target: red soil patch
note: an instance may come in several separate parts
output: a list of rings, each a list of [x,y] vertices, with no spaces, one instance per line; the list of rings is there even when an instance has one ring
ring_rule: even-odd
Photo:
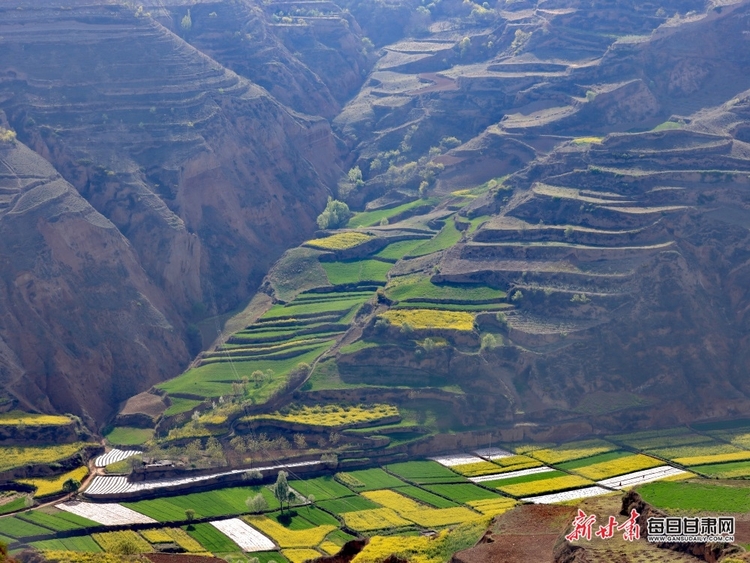
[[[477,546],[457,553],[453,557],[453,563],[510,563],[552,561],[554,545],[573,518],[577,509],[573,507],[537,505],[523,505],[499,517],[493,524]]]

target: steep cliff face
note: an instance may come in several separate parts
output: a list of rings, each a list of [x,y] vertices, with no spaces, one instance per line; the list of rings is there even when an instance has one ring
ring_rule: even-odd
[[[19,142],[0,143],[0,381],[5,399],[17,400],[24,407],[80,413],[90,422],[103,419],[114,405],[136,391],[179,371],[190,359],[182,338],[184,326],[164,291],[151,282],[139,263],[138,255],[113,223],[96,211],[49,163]]]
[[[17,6],[0,8],[0,106],[21,141],[48,160],[100,215],[127,247],[132,264],[121,271],[142,268],[141,277],[162,297],[155,309],[169,314],[162,327],[173,326],[161,354],[134,344],[134,335],[151,326],[145,317],[130,327],[111,322],[112,337],[119,334],[120,346],[111,343],[107,361],[91,356],[92,365],[80,370],[72,363],[57,373],[49,362],[31,370],[43,374],[66,373],[60,384],[76,386],[82,375],[106,387],[111,378],[128,390],[103,395],[110,405],[158,380],[177,374],[185,361],[185,326],[173,315],[194,316],[197,311],[215,315],[236,307],[252,295],[270,264],[289,246],[309,236],[315,227],[314,221],[341,172],[335,140],[326,121],[293,112],[263,90],[199,52],[151,17],[122,5],[80,1],[63,8],[46,3],[22,2]],[[91,237],[112,247],[112,243],[72,222],[55,221],[55,240],[77,242]],[[19,347],[35,329],[30,316],[14,342],[4,339],[23,371],[31,365]],[[83,357],[93,353],[99,328],[92,327],[71,344]],[[92,292],[73,293],[59,312],[88,310]],[[29,258],[22,240],[8,250],[9,271],[26,269],[15,263]],[[137,301],[122,293],[122,300],[104,300],[115,314],[124,314]],[[53,316],[51,308],[59,302],[51,297],[39,305],[42,317]],[[68,401],[55,408],[81,412],[72,392]],[[115,289],[120,270],[108,268],[109,281]],[[99,422],[108,411],[102,404],[91,411]],[[66,354],[59,346],[40,346],[53,354]],[[62,331],[68,322],[62,318],[52,324]],[[94,266],[78,266],[87,273]]]

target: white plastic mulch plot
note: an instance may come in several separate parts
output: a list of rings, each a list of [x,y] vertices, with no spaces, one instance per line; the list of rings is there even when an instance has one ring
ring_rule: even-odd
[[[147,490],[167,489],[180,485],[198,483],[221,476],[244,473],[247,469],[234,470],[198,476],[138,482],[132,482],[122,476],[95,476],[84,492],[85,495],[93,498],[132,493]],[[262,472],[273,472],[278,470],[318,464],[318,461],[307,461],[261,467],[256,468]]]
[[[507,479],[547,472],[554,471],[552,468],[544,466],[543,467],[539,467],[502,473],[496,474],[473,477],[469,478],[470,481],[477,483]]]
[[[446,467],[452,467],[485,462],[485,460],[477,456],[466,454],[457,454],[459,455],[440,456],[428,458]]]
[[[494,447],[490,447],[474,451],[474,453],[479,456],[486,459],[493,460],[513,456],[514,454],[503,449]]]
[[[274,542],[257,530],[253,528],[238,518],[234,518],[225,520],[213,521],[209,523],[227,536],[239,546],[243,551],[248,552],[270,551],[276,549]]]
[[[120,450],[115,448],[106,453],[95,458],[94,463],[96,467],[103,467],[123,460],[142,452],[135,450]]]
[[[644,483],[652,482],[669,477],[688,474],[689,472],[669,466],[658,467],[639,471],[616,477],[609,478],[598,482],[597,484],[608,487],[617,489],[621,489]]]
[[[105,503],[103,504],[72,501],[56,505],[57,508],[77,515],[107,526],[136,524],[143,523],[155,523],[156,520],[116,503]]]
[[[551,504],[584,498],[592,497],[610,493],[613,491],[597,486],[589,487],[558,493],[523,498],[522,501],[538,504]]]

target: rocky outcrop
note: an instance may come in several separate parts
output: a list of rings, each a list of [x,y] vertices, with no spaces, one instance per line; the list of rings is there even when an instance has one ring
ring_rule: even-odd
[[[0,30],[4,52],[0,66],[0,106],[19,139],[41,156],[31,166],[42,170],[43,188],[23,180],[30,172],[17,163],[5,174],[11,183],[24,183],[27,192],[19,193],[3,217],[9,233],[2,239],[5,289],[0,289],[0,313],[6,321],[0,340],[6,384],[28,406],[86,414],[101,423],[117,403],[158,381],[178,374],[189,360],[187,320],[232,309],[250,297],[269,267],[285,248],[308,237],[315,228],[314,220],[340,175],[334,138],[326,121],[292,112],[261,89],[205,56],[144,12],[111,3],[71,2],[66,8],[28,1],[0,9]],[[19,144],[11,151],[25,162],[33,159]]]

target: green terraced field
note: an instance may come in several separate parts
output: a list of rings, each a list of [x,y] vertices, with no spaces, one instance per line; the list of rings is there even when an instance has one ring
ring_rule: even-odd
[[[349,496],[352,494],[351,490],[337,482],[332,476],[325,476],[306,480],[294,480],[289,483],[291,487],[302,495],[308,498],[312,493],[317,501],[333,499]]]
[[[615,451],[613,452],[609,452],[586,458],[557,464],[555,466],[569,471],[596,464],[615,460],[633,455],[629,452],[621,451]]]
[[[408,278],[398,278],[394,284],[386,288],[386,293],[389,298],[399,301],[411,300],[425,302],[430,302],[431,300],[469,302],[488,301],[495,301],[506,298],[506,292],[484,286],[434,284],[427,278],[412,277]]]
[[[19,510],[23,509],[25,506],[25,497],[20,497],[7,502],[6,504],[0,505],[0,514],[7,514]]]
[[[331,525],[337,527],[341,524],[339,521],[328,513],[315,506],[307,505],[295,509],[298,515],[311,524],[311,527],[327,525]]]
[[[328,276],[330,283],[334,285],[355,284],[368,281],[379,282],[385,282],[387,274],[393,264],[376,260],[359,260],[361,261],[341,262],[324,262],[322,265]]]
[[[91,526],[97,526],[98,524],[92,521],[87,520],[76,515],[60,511],[54,515],[38,510],[23,513],[18,516],[21,519],[37,525],[45,527],[55,531],[64,531],[83,528]],[[69,518],[66,516],[72,516],[75,518]]]
[[[115,427],[107,434],[105,436],[110,443],[114,445],[121,445],[125,446],[140,445],[144,443],[153,437],[153,429],[148,429],[125,427]]]
[[[203,523],[182,528],[209,551],[216,554],[220,553],[237,552],[241,551],[240,547],[209,523]]]
[[[101,548],[94,540],[91,536],[76,537],[57,539],[46,540],[30,543],[31,546],[39,550],[52,550],[71,551],[95,553],[102,552]]]
[[[359,496],[351,496],[347,497],[320,501],[315,503],[321,508],[329,512],[336,514],[341,514],[349,512],[353,512],[363,510],[367,510],[380,507],[378,505],[366,498]]]
[[[415,249],[425,243],[425,239],[414,239],[401,241],[390,244],[373,256],[394,262],[402,258],[407,255]]]
[[[447,468],[434,461],[412,461],[393,464],[386,466],[388,471],[404,479],[418,484],[441,483],[465,483],[466,479],[458,475]]]
[[[367,211],[355,214],[349,221],[348,228],[356,228],[379,225],[382,219],[389,219],[398,215],[406,211],[420,207],[430,207],[435,205],[439,200],[436,198],[431,198],[427,199],[419,199],[396,207],[371,211]]]
[[[300,362],[312,363],[331,344],[324,344],[311,351],[296,357],[279,360],[263,360],[236,362],[230,364],[226,362],[211,363],[194,368],[175,378],[160,384],[156,386],[170,394],[185,393],[205,397],[215,397],[230,395],[232,391],[232,382],[238,381],[245,377],[249,378],[255,370],[265,371],[270,369],[275,375],[258,389],[250,390],[257,403],[267,400],[286,380],[286,374]]]
[[[722,478],[738,478],[750,476],[750,461],[738,461],[736,462],[730,462],[710,464],[700,465],[690,467],[690,471],[695,471],[701,474],[713,477]]]
[[[448,219],[445,226],[435,237],[421,245],[412,251],[409,255],[415,257],[421,256],[444,250],[453,246],[461,239],[462,234],[457,229],[451,219]]]
[[[690,482],[675,482],[663,481],[643,485],[637,489],[645,501],[659,508],[695,511],[717,512],[722,514],[744,512],[750,511],[750,488],[744,484],[718,485]]]
[[[350,297],[346,297],[346,294],[341,294],[341,299],[335,299],[298,303],[295,301],[287,305],[275,305],[260,318],[265,319],[294,318],[304,315],[340,313],[341,316],[345,315],[351,308],[364,302],[367,298],[358,296]]]
[[[401,487],[398,490],[399,493],[424,503],[435,508],[450,508],[458,506],[458,504],[441,496],[435,494],[418,487],[409,485],[411,486]]]
[[[270,509],[277,509],[279,504],[268,487],[237,487],[164,498],[126,503],[124,505],[136,511],[151,517],[160,522],[181,521],[185,519],[185,510],[194,509],[197,518],[226,516],[231,516],[249,512],[245,503],[248,497],[253,496],[260,492],[266,500]]]
[[[450,311],[466,311],[471,312],[494,311],[499,311],[511,308],[513,307],[506,303],[476,304],[463,303],[461,304],[441,303],[417,301],[406,301],[394,304],[391,308],[400,309],[436,309]]]
[[[503,498],[501,495],[481,487],[472,483],[459,483],[455,484],[441,484],[425,485],[424,488],[436,494],[450,499],[458,503],[464,503],[469,501],[484,500]]]
[[[387,473],[383,469],[377,468],[368,469],[346,472],[346,474],[353,477],[365,485],[365,486],[354,490],[357,492],[398,487],[406,485],[406,483]]]
[[[164,412],[164,416],[167,417],[186,412],[200,405],[203,401],[198,400],[179,398],[174,398],[170,397],[171,404],[168,409]]]
[[[17,516],[13,516],[0,519],[0,534],[20,539],[25,537],[51,534],[53,532],[51,529],[34,524],[21,519]]]

